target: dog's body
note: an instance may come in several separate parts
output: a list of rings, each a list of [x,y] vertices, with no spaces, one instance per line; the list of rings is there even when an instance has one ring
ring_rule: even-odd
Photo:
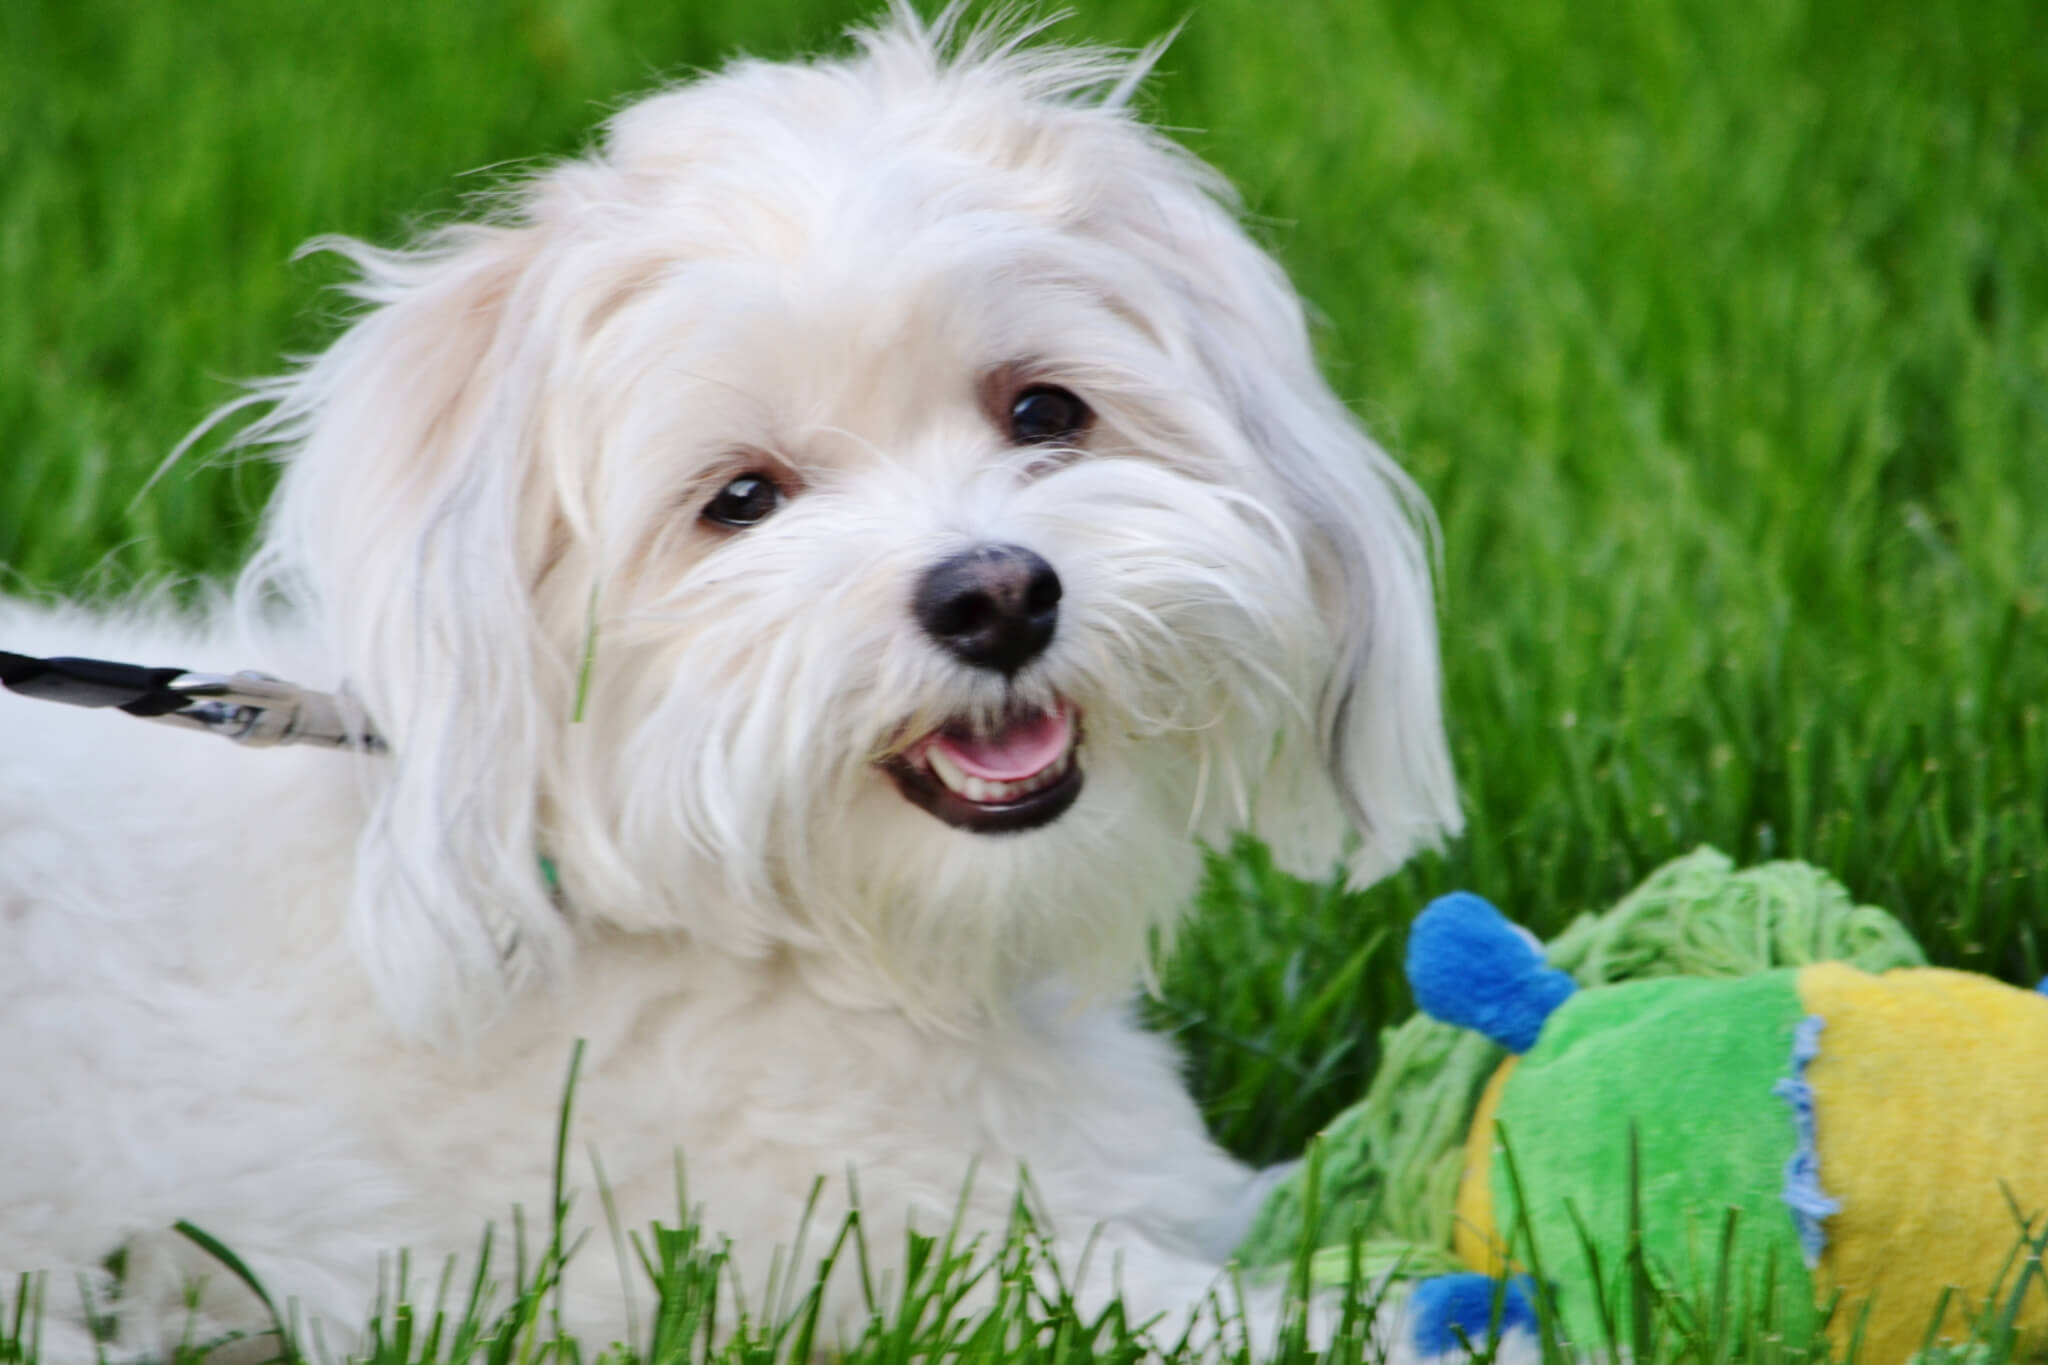
[[[596,1152],[629,1226],[678,1221],[677,1152],[705,1226],[739,1234],[742,1275],[759,1292],[774,1248],[789,1249],[815,1178],[827,1179],[811,1228],[813,1257],[840,1226],[852,1168],[875,1250],[900,1249],[905,1220],[930,1233],[948,1227],[974,1164],[970,1227],[1002,1228],[1022,1163],[1071,1252],[1099,1220],[1108,1224],[1099,1258],[1121,1253],[1123,1290],[1145,1313],[1185,1309],[1211,1288],[1250,1174],[1209,1143],[1163,1041],[1132,1026],[1123,1007],[1071,1008],[1048,982],[1000,1028],[933,1031],[780,953],[752,962],[660,937],[600,931],[583,941],[565,979],[464,1045],[422,1048],[394,1037],[342,932],[352,858],[366,812],[348,769],[381,760],[306,750],[255,751],[114,715],[24,704],[6,707],[4,832],[9,950],[0,1002],[8,1117],[0,1126],[0,1263],[51,1270],[50,1306],[65,1309],[73,1277],[127,1247],[127,1335],[142,1347],[185,1331],[184,1283],[209,1278],[216,1323],[251,1322],[222,1270],[168,1229],[182,1217],[223,1238],[272,1285],[326,1320],[330,1339],[363,1321],[381,1256],[408,1247],[423,1268],[476,1250],[487,1220],[508,1237],[513,1204],[544,1226],[555,1128],[572,1039],[586,1039],[572,1153],[577,1227],[597,1227],[569,1276],[571,1319],[598,1343],[626,1329],[617,1270],[582,1151]],[[253,641],[98,628],[86,618],[0,615],[13,640],[178,660],[212,648],[252,657]],[[859,1321],[855,1277],[838,1275],[840,1321]],[[281,667],[314,662],[289,650],[258,660]]]
[[[1087,1293],[1181,1321],[1213,1287],[1255,1180],[1208,1140],[1166,1045],[1136,1027],[1122,999],[1200,868],[1194,841],[1255,826],[1307,871],[1376,876],[1457,822],[1440,725],[1429,580],[1413,493],[1317,378],[1293,292],[1232,222],[1209,177],[1123,111],[1142,65],[973,37],[949,60],[940,36],[901,14],[844,63],[744,66],[626,109],[600,153],[537,176],[507,218],[398,255],[354,248],[369,309],[324,355],[270,387],[254,438],[281,446],[288,467],[239,602],[196,621],[0,605],[0,648],[272,673],[345,692],[392,745],[390,755],[267,750],[0,695],[0,1095],[0,1270],[54,1271],[50,1297],[124,1253],[123,1341],[145,1349],[182,1328],[181,1279],[208,1272],[211,1312],[246,1311],[170,1226],[186,1218],[230,1244],[272,1288],[345,1334],[371,1302],[381,1252],[464,1253],[516,1203],[543,1213],[570,1040],[587,1039],[575,1137],[599,1155],[627,1227],[675,1214],[678,1151],[693,1204],[758,1285],[824,1176],[814,1228],[836,1228],[853,1172],[872,1248],[948,1225],[971,1173],[970,1233],[1003,1227],[1023,1168],[1069,1270],[1094,1238]],[[571,1268],[569,1318],[600,1341],[623,1332],[621,1275],[601,1230]],[[54,1359],[91,1354],[83,1327],[51,1324]],[[858,1288],[841,1276],[833,1321],[858,1319]]]

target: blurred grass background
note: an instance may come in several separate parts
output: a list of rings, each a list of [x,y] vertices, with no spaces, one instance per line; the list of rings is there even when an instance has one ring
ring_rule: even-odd
[[[1188,19],[1152,90],[1154,112],[1241,184],[1256,224],[1319,311],[1331,379],[1414,471],[1442,514],[1449,712],[1472,824],[1462,843],[1362,897],[1285,880],[1252,848],[1221,853],[1154,1013],[1181,1034],[1218,1131],[1247,1156],[1283,1157],[1363,1087],[1381,1025],[1410,1012],[1399,969],[1400,926],[1428,894],[1465,884],[1544,932],[1611,900],[1663,859],[1709,841],[1742,858],[1809,857],[1909,920],[1938,961],[2032,981],[2044,970],[2048,786],[2048,45],[2037,0],[1530,3],[1087,0],[1060,33],[1129,46]],[[775,56],[819,48],[874,7],[831,0],[306,5],[298,0],[13,0],[0,20],[0,587],[95,593],[234,565],[268,484],[262,467],[195,459],[137,496],[175,441],[243,378],[332,335],[332,265],[289,258],[307,237],[335,230],[390,243],[498,181],[509,163],[576,150],[621,97],[744,48]]]

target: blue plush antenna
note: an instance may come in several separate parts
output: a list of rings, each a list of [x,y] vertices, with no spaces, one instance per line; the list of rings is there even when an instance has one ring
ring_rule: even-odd
[[[1419,1008],[1438,1020],[1481,1033],[1513,1052],[1522,1054],[1534,1045],[1546,1020],[1577,988],[1568,974],[1548,966],[1538,941],[1510,922],[1487,900],[1469,892],[1455,892],[1433,901],[1410,927],[1405,969]]]

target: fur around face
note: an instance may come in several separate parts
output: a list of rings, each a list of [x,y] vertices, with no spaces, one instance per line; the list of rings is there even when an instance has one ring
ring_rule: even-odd
[[[626,107],[592,153],[536,173],[490,215],[399,251],[333,241],[359,268],[360,315],[324,353],[258,390],[250,440],[278,448],[285,472],[235,606],[204,616],[0,604],[0,642],[15,650],[261,669],[349,694],[390,742],[391,756],[240,750],[193,735],[0,697],[0,1094],[0,1270],[52,1270],[50,1298],[127,1247],[124,1341],[146,1350],[184,1326],[175,1288],[195,1266],[165,1229],[190,1218],[341,1337],[364,1316],[382,1252],[408,1246],[421,1263],[473,1248],[485,1222],[546,1199],[550,1129],[571,1039],[588,1039],[577,1134],[601,1154],[628,1227],[673,1212],[673,1154],[684,1153],[692,1197],[758,1283],[821,1175],[830,1220],[854,1170],[875,1248],[950,1220],[971,1167],[970,1226],[1000,1227],[1025,1166],[1071,1264],[1099,1225],[1095,1298],[1116,1262],[1134,1313],[1184,1315],[1213,1286],[1253,1176],[1209,1143],[1165,1044],[1136,1028],[1122,1002],[1199,874],[1196,841],[1254,828],[1302,872],[1371,881],[1459,823],[1442,725],[1423,501],[1318,377],[1296,294],[1239,227],[1218,177],[1132,116],[1128,100],[1150,63],[895,13],[841,60],[744,63]],[[1077,804],[1042,829],[978,835],[908,802],[876,761],[940,726],[1064,704],[1083,717]],[[974,544],[1026,545],[1056,568],[1065,592],[1052,645],[1013,677],[962,665],[921,631],[909,604],[926,567]],[[1029,383],[1069,388],[1096,416],[1076,442],[1018,446],[1002,425],[1012,395]],[[606,1237],[571,1267],[569,1315],[602,1342],[623,1331]],[[772,518],[738,531],[699,519],[718,488],[742,473],[767,472],[788,495]],[[91,1355],[83,1331],[53,1325],[54,1360]],[[247,1309],[216,1283],[208,1306],[225,1322]]]

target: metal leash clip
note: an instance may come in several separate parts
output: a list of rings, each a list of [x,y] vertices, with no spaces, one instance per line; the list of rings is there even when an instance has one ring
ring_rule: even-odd
[[[244,671],[231,675],[185,673],[167,683],[168,690],[191,700],[183,708],[144,718],[217,734],[254,748],[300,743],[383,753],[384,743],[359,720],[352,725],[337,697],[301,687],[260,672]]]

